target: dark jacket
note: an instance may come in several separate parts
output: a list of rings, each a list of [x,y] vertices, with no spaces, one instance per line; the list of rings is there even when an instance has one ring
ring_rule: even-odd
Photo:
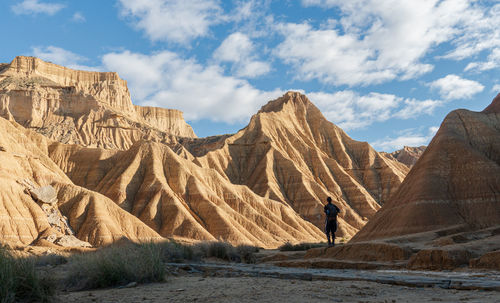
[[[329,203],[324,206],[324,211],[326,215],[328,221],[332,221],[337,219],[337,215],[340,213],[340,209],[335,205],[331,203]]]

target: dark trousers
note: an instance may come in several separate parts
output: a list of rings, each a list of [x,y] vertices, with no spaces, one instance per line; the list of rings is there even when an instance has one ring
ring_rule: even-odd
[[[334,244],[335,238],[335,233],[337,229],[337,221],[335,220],[330,220],[326,219],[325,224],[325,233],[327,237],[328,243],[329,245]],[[332,236],[332,238],[330,238],[330,232]]]

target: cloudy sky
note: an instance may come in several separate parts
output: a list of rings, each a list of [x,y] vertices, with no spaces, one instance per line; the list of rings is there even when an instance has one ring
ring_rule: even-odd
[[[199,137],[234,132],[247,125],[250,117],[264,104],[290,90],[299,90],[321,109],[326,118],[340,126],[354,139],[370,142],[377,150],[391,151],[406,145],[415,146],[427,144],[448,112],[457,108],[483,110],[500,91],[500,28],[498,20],[500,13],[500,0],[348,0],[274,0],[225,1],[211,0],[2,0],[0,4],[0,25],[2,36],[0,62],[10,62],[16,55],[30,55],[73,68],[116,72],[127,81],[135,104],[181,109]]]

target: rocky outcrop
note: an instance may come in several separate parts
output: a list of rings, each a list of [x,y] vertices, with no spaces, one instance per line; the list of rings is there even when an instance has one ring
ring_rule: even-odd
[[[252,117],[248,126],[225,140],[220,148],[209,151],[204,155],[199,155],[194,161],[203,167],[212,168],[234,184],[245,185],[260,196],[272,199],[291,206],[300,215],[322,229],[324,221],[323,207],[327,196],[331,196],[336,204],[341,208],[339,236],[350,238],[367,222],[398,188],[408,171],[408,167],[394,160],[388,159],[377,152],[367,143],[353,140],[344,131],[325,119],[319,110],[304,95],[294,92],[289,92],[281,98],[271,101]]]
[[[471,266],[483,268],[498,268],[497,253],[500,247],[500,95],[482,112],[474,112],[466,110],[456,110],[447,115],[440,128],[423,154],[394,195],[351,241],[352,245],[369,247],[372,243],[383,243],[407,248],[414,252],[406,261],[406,267],[413,269],[430,269],[437,270]],[[375,257],[381,260],[385,257],[380,255]],[[373,258],[371,254],[367,253],[366,257]]]
[[[184,122],[181,112],[150,107],[143,108],[132,104],[126,82],[115,73],[109,72],[91,72],[74,70],[43,61],[33,57],[17,57],[6,67],[0,71],[0,116],[15,121],[44,135],[60,142],[110,149],[128,149],[134,142],[144,139],[171,144],[176,143],[178,137],[196,137],[191,127]]]
[[[31,244],[80,247],[97,246],[110,243],[124,237],[134,241],[159,240],[160,236],[136,218],[124,211],[109,199],[97,193],[92,192],[75,185],[48,156],[48,140],[42,136],[25,129],[16,123],[0,118],[0,146],[4,147],[0,155],[0,231],[0,242],[14,246],[26,246]]]
[[[173,135],[183,137],[192,138],[197,137],[191,127],[185,121],[183,117],[183,113],[178,110],[153,107],[134,106],[137,113],[139,117],[153,127],[166,132]]]
[[[413,147],[405,146],[404,145],[403,149],[398,150],[391,153],[387,153],[383,152],[380,154],[382,154],[390,159],[393,159],[398,161],[408,166],[408,167],[412,167],[417,161],[426,149],[426,146]]]

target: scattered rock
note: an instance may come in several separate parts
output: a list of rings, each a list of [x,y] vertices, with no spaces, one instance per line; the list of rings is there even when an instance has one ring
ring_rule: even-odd
[[[131,282],[122,287],[120,288],[133,288],[137,286],[139,284],[136,282]]]
[[[49,186],[44,186],[39,188],[31,189],[29,189],[30,192],[33,198],[37,201],[42,203],[53,204],[57,202],[57,193],[55,189],[52,186],[48,185]]]
[[[54,243],[57,239],[57,235],[55,234],[50,234],[50,235],[46,237],[46,240],[52,243]]]
[[[55,244],[65,247],[85,247],[89,248],[93,246],[87,242],[79,240],[79,239],[72,235],[65,235],[55,240]]]

